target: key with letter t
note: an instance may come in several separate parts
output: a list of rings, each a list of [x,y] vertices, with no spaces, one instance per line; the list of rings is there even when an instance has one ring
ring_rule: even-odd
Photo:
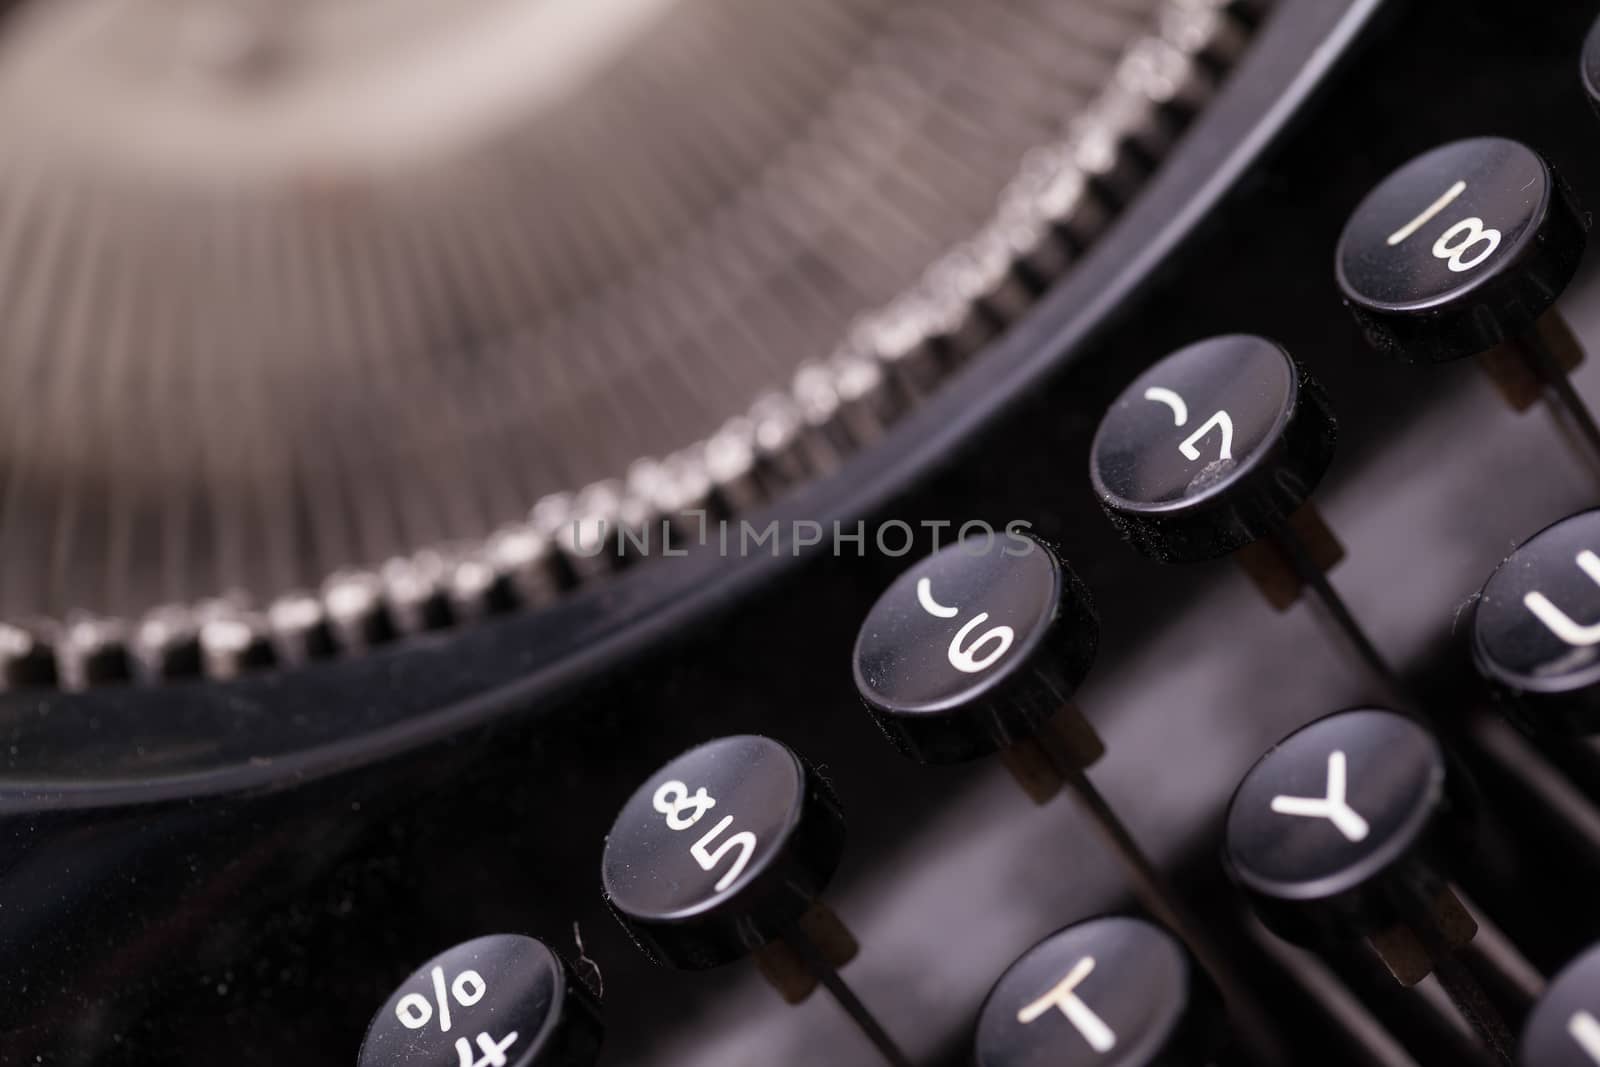
[[[1198,1067],[1209,1062],[1226,1033],[1226,1021],[1215,986],[1181,943],[1161,928],[1134,918],[1108,917],[1080,923],[1051,935],[1017,960],[996,983],[980,1013],[976,1042],[977,1067]]]
[[[1095,962],[1093,956],[1085,956],[1077,962],[1067,976],[1050,991],[1017,1013],[1017,1021],[1026,1024],[1032,1022],[1053,1008],[1060,1010],[1080,1033],[1091,1048],[1098,1052],[1109,1052],[1116,1044],[1116,1036],[1112,1031],[1088,1005],[1075,994],[1075,988],[1094,970]]]

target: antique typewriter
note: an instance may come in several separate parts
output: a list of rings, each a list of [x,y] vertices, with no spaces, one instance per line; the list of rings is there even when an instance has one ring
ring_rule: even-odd
[[[367,1067],[946,1067],[1600,1067],[1600,269],[1587,252],[1600,160],[1600,3],[1439,0],[16,0],[0,3],[0,1064]]]

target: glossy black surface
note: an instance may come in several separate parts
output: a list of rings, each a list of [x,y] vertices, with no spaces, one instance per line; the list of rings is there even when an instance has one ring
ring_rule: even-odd
[[[1267,534],[1306,500],[1331,461],[1337,431],[1320,387],[1303,374],[1283,347],[1258,336],[1228,335],[1203,340],[1169,355],[1138,377],[1113,403],[1101,423],[1091,450],[1090,469],[1095,492],[1110,519],[1142,552],[1164,561],[1195,561],[1223,555]]]
[[[1446,757],[1436,739],[1417,722],[1389,711],[1363,709],[1334,714],[1303,727],[1263,757],[1242,780],[1229,805],[1225,832],[1225,855],[1231,874],[1257,902],[1267,920],[1304,908],[1306,916],[1289,919],[1286,937],[1309,923],[1350,921],[1359,927],[1375,920],[1376,913],[1363,915],[1363,896],[1383,896],[1394,884],[1409,882],[1428,865],[1439,823],[1451,813]],[[1308,801],[1323,809],[1302,815],[1279,807],[1301,808]]]
[[[1600,1062],[1600,945],[1589,949],[1566,966],[1549,984],[1525,1023],[1518,1048],[1518,1067],[1593,1067]]]
[[[861,713],[847,668],[855,627],[899,562],[788,558],[745,566],[738,612],[708,619],[685,590],[711,587],[715,560],[662,577],[642,567],[573,612],[485,627],[468,638],[329,668],[312,679],[7,702],[1,761],[12,773],[0,843],[5,882],[0,934],[11,949],[0,1012],[7,1056],[72,1064],[213,1064],[222,1049],[239,1064],[350,1064],[370,1016],[404,974],[437,948],[494,929],[538,929],[576,960],[572,923],[604,975],[612,1031],[601,1063],[649,1067],[851,1064],[860,1044],[827,1002],[787,1011],[747,966],[683,975],[649,966],[600,904],[594,876],[610,817],[655,767],[702,738],[759,728],[818,759],[851,808],[852,850],[828,896],[863,937],[851,981],[896,1034],[921,1035],[930,1067],[968,1062],[973,1014],[990,982],[1028,945],[1064,922],[1114,905],[1104,864],[1062,843],[1064,810],[1023,819],[1000,769],[898,767]],[[1247,591],[1228,568],[1152,569],[1116,540],[1096,510],[1082,471],[1098,414],[1143,366],[1197,336],[1247,327],[1281,339],[1326,385],[1345,420],[1339,459],[1318,499],[1353,549],[1341,588],[1430,691],[1478,699],[1457,609],[1515,542],[1593,498],[1594,486],[1544,427],[1500,413],[1468,367],[1458,376],[1411,373],[1361,349],[1326,266],[1346,210],[1390,168],[1443,139],[1499,129],[1544,148],[1591,202],[1600,202],[1591,113],[1575,74],[1575,53],[1594,12],[1556,4],[1529,19],[1527,4],[1406,3],[1313,111],[1302,100],[1358,22],[1333,2],[1291,3],[1268,22],[1278,39],[1309,19],[1318,33],[1256,65],[1269,78],[1235,83],[1252,125],[1206,123],[1138,219],[1091,251],[1090,269],[1047,298],[1058,312],[1009,335],[905,437],[939,473],[891,513],[911,519],[1032,518],[1094,587],[1105,615],[1105,649],[1085,699],[1113,746],[1095,778],[1216,931],[1236,932],[1232,895],[1213,892],[1220,808],[1248,762],[1300,720],[1361,699],[1361,683],[1316,649],[1313,621],[1235,612]],[[1548,824],[1501,792],[1492,813],[1509,813],[1523,847],[1506,867],[1475,851],[1472,892],[1548,974],[1594,936],[1589,852],[1557,845]],[[1371,1066],[1275,972],[1253,970],[1312,1063]],[[812,515],[904,489],[901,441],[835,485],[815,487],[792,511]],[[1427,1063],[1429,1012],[1377,1001],[1374,1008]],[[612,611],[645,623],[649,654],[613,670],[622,646],[606,639]],[[1041,371],[1114,308],[1118,324],[1046,385]],[[552,702],[550,663],[589,680],[577,698]],[[1307,121],[1282,151],[1257,164],[1265,139],[1298,113]],[[175,784],[206,799],[114,808]],[[1032,398],[995,425],[995,404],[1025,386]],[[1575,291],[1563,308],[1578,324],[1588,307]],[[126,787],[86,796],[102,780]]]
[[[602,863],[603,890],[613,912],[647,953],[662,962],[693,969],[729,962],[777,936],[822,892],[839,862],[844,836],[843,818],[830,790],[788,747],[764,737],[743,735],[717,739],[688,751],[659,770],[630,797],[607,835]]]
[[[883,593],[859,627],[853,658],[856,687],[885,734],[904,752],[927,763],[976,758],[1031,735],[1040,723],[1066,704],[1091,665],[1098,642],[1098,624],[1084,588],[1046,544],[1018,530],[960,540],[911,566]]]
[[[1413,362],[1437,362],[1478,353],[1528,328],[1553,303],[1574,275],[1586,242],[1587,221],[1543,158],[1528,146],[1502,138],[1478,138],[1445,144],[1410,161],[1379,184],[1352,212],[1336,251],[1336,275],[1346,301],[1374,348]]]
[[[1585,733],[1600,729],[1600,511],[1588,511],[1567,518],[1540,532],[1516,549],[1488,579],[1475,607],[1471,639],[1476,664],[1486,676],[1507,689],[1513,698],[1513,714],[1530,732]]]
[[[997,982],[981,1010],[976,1035],[977,1067],[1201,1067],[1209,1062],[1225,1029],[1224,1013],[1214,986],[1180,942],[1160,928],[1135,918],[1107,917],[1082,922],[1051,935],[1016,961]],[[1079,1016],[1076,1021],[1059,1005],[1065,1001],[1076,1013],[1087,1007],[1092,1017]]]
[[[1118,398],[1102,422],[1091,458],[1095,482],[1109,504],[1120,509],[1159,511],[1191,506],[1207,497],[1222,494],[1278,441],[1297,404],[1297,374],[1286,352],[1268,340],[1236,334],[1204,341],[1170,355],[1145,372]]]
[[[1134,297],[1155,287],[1158,266],[1197,240],[1202,222],[1244,183],[1253,165],[1306,115],[1300,108],[1350,55],[1388,0],[1279,0],[1280,10],[1262,30],[1260,59],[1247,59],[1230,89],[1195,120],[1183,151],[1168,160],[1109,232],[1031,314],[996,339],[980,365],[966,368],[836,476],[810,483],[753,519],[758,526],[775,517],[781,530],[776,551],[730,562],[709,551],[628,570],[603,586],[568,598],[550,610],[519,616],[345,663],[321,665],[293,676],[265,675],[219,685],[108,689],[73,696],[0,693],[0,717],[22,743],[0,755],[13,787],[0,793],[0,811],[85,809],[290,785],[372,764],[514,714],[536,701],[554,705],[613,665],[727,607],[797,565],[789,524],[822,516],[861,517],[894,501],[913,479],[951,461],[979,433],[1044,385],[1075,354],[1119,323]]]
[[[373,1018],[358,1056],[359,1067],[459,1067],[463,1064],[502,1064],[506,1067],[589,1067],[598,1057],[602,1036],[598,1012],[588,993],[574,981],[564,962],[539,941],[520,935],[491,935],[460,944],[428,960],[399,986]]]

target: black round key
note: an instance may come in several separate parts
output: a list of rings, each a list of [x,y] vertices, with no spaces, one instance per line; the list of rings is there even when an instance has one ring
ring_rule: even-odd
[[[977,1067],[1197,1067],[1210,1063],[1225,1033],[1224,1014],[1216,988],[1182,943],[1160,928],[1135,918],[1107,917],[1082,922],[1051,935],[1017,960],[998,981],[982,1007],[976,1034]]]
[[[1036,803],[1045,803],[1064,787],[1074,794],[1126,869],[1134,892],[1145,906],[1208,959],[1212,958],[1182,904],[1085,772],[1104,753],[1103,743],[1071,699],[1092,663],[1098,642],[1098,620],[1084,586],[1046,544],[1010,527],[1004,537],[962,540],[924,559],[905,571],[874,604],[857,635],[853,669],[859,694],[884,733],[901,752],[923,763],[949,763],[999,753],[1020,786]]]
[[[843,852],[844,822],[837,800],[825,782],[789,748],[764,736],[742,735],[717,739],[687,751],[654,774],[625,804],[606,839],[601,870],[607,903],[646,954],[661,963],[692,969],[713,967],[742,957],[782,935],[818,898],[835,871]]]
[[[1600,1067],[1600,946],[1594,946],[1569,964],[1553,979],[1527,1019],[1522,1032],[1517,1061],[1520,1067]]]
[[[1600,510],[1590,510],[1564,519],[1535,535],[1504,560],[1485,585],[1474,612],[1472,646],[1479,671],[1512,695],[1511,718],[1532,734],[1575,734],[1600,732]]]
[[[526,936],[502,934],[478,938],[453,947],[428,961],[396,989],[369,1025],[358,1059],[359,1067],[586,1067],[597,1062],[604,1032],[597,1004],[580,982],[576,981],[564,961],[540,942]]]
[[[1047,545],[1024,533],[1015,531],[988,538],[970,538],[948,546],[905,571],[875,603],[858,632],[853,661],[857,689],[883,732],[903,753],[925,763],[957,762],[990,754],[1030,737],[1067,704],[1092,663],[1098,640],[1098,620],[1085,588]]]
[[[1385,710],[1351,710],[1320,719],[1298,730],[1261,758],[1246,775],[1229,803],[1224,851],[1231,876],[1247,893],[1263,922],[1287,940],[1313,945],[1415,922],[1441,887],[1442,853],[1461,839],[1463,806],[1443,749],[1429,732],[1410,718]]]
[[[1229,335],[1204,340],[1173,353],[1146,371],[1118,397],[1101,423],[1091,449],[1091,478],[1102,508],[1133,545],[1147,555],[1166,562],[1192,562],[1222,556],[1269,534],[1305,502],[1332,460],[1337,428],[1320,387],[1274,342],[1250,335]]]
[[[1347,223],[1336,251],[1336,274],[1344,299],[1374,348],[1410,362],[1443,362],[1483,352],[1528,330],[1550,308],[1575,273],[1586,244],[1587,218],[1541,156],[1522,144],[1502,138],[1479,138],[1446,144],[1408,162],[1378,185],[1358,206]]]

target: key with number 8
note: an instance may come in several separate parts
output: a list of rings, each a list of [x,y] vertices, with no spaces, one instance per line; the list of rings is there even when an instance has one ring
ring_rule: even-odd
[[[1566,376],[1582,359],[1582,350],[1553,305],[1575,274],[1586,247],[1588,220],[1565,185],[1539,153],[1513,140],[1488,137],[1448,143],[1413,159],[1388,176],[1357,207],[1346,224],[1336,252],[1336,277],[1346,303],[1374,349],[1407,362],[1432,364],[1476,355],[1509,403],[1519,411],[1530,406],[1551,387],[1594,447],[1600,450],[1600,433]]]

